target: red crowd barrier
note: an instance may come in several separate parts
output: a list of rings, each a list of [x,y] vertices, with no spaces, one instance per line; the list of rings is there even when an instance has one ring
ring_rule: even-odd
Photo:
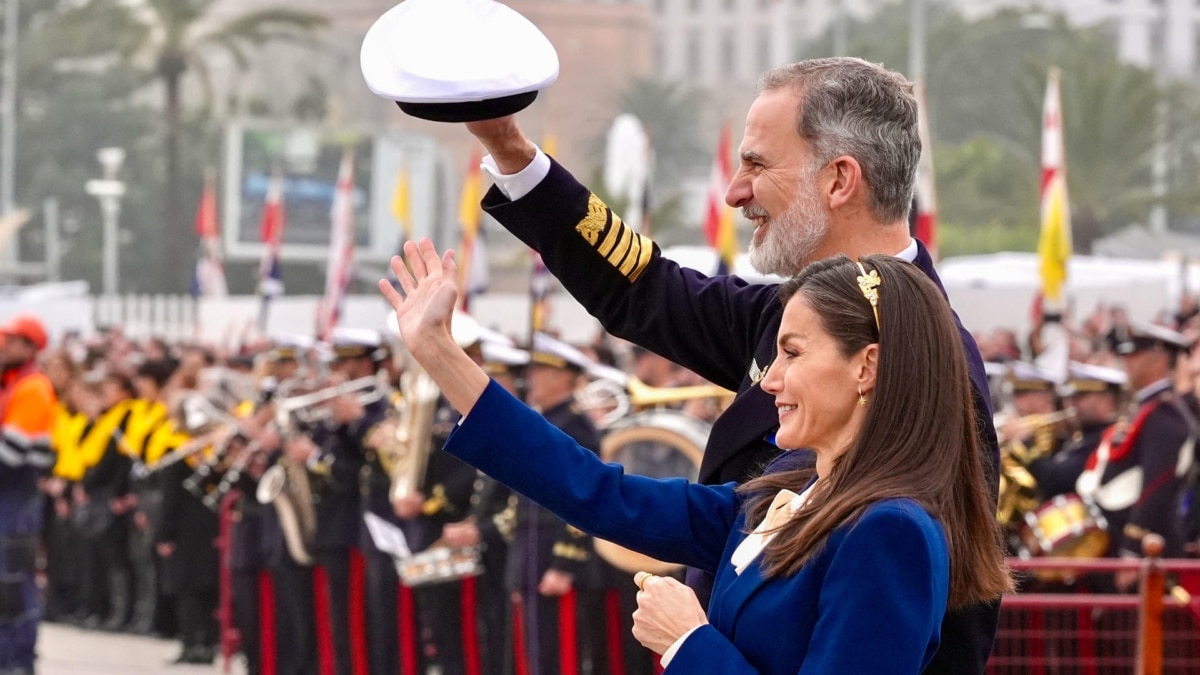
[[[1177,580],[1200,574],[1200,561],[1159,559],[1160,548],[1148,537],[1147,558],[1090,560],[1041,558],[1009,560],[1012,567],[1034,592],[1023,592],[1004,598],[997,636],[987,671],[988,675],[1200,675],[1200,597],[1192,596]],[[1120,571],[1138,571],[1139,581],[1135,590],[1123,594],[1114,590],[1113,577]],[[1057,581],[1038,581],[1065,574],[1076,580],[1070,585]],[[1045,592],[1049,587],[1062,592]]]

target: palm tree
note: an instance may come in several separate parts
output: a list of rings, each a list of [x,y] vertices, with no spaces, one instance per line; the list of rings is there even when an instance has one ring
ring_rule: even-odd
[[[180,174],[180,140],[183,108],[182,87],[185,75],[192,71],[198,75],[206,89],[210,91],[209,60],[218,54],[227,55],[241,69],[250,67],[250,51],[271,42],[309,43],[314,31],[327,23],[326,16],[278,7],[262,9],[221,22],[212,20],[209,13],[217,0],[143,0],[137,3],[128,3],[131,19],[142,31],[135,56],[152,64],[154,76],[163,86],[163,103],[165,178],[165,224],[174,242],[181,233],[176,231],[186,220],[188,205],[181,195]],[[173,245],[165,252],[169,269],[186,288],[188,276],[179,276],[191,269],[189,259],[195,247]]]

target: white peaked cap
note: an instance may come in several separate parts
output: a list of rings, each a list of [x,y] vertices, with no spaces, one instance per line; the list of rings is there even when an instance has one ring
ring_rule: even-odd
[[[559,68],[557,53],[545,35],[527,19],[497,0],[406,0],[381,16],[366,34],[360,54],[361,67],[368,88],[381,97],[398,102],[403,110],[416,116],[445,121],[459,121],[497,117],[527,106],[540,90],[555,82]],[[490,101],[500,103],[500,110],[490,106],[447,106],[443,104],[475,104]]]

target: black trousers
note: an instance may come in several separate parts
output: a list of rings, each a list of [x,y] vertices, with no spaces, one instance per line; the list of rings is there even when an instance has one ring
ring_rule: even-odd
[[[215,616],[218,594],[216,590],[200,590],[186,589],[179,592],[176,597],[179,632],[179,637],[185,649],[192,647],[215,647],[217,643],[217,624]]]
[[[277,675],[316,675],[318,668],[316,642],[313,577],[311,568],[303,567],[287,560],[282,564],[271,568],[270,572],[274,588],[276,637],[276,657]]]
[[[328,623],[332,640],[336,675],[352,675],[352,664],[350,624],[350,550],[317,552],[317,562],[324,568],[326,583],[325,591],[328,602],[328,613],[326,617],[317,617]]]
[[[371,673],[400,673],[399,654],[399,613],[398,609],[399,583],[394,564],[388,555],[368,552],[365,556],[366,578],[365,582],[368,601],[366,603],[369,656]]]
[[[241,650],[247,661],[247,675],[257,675],[261,672],[262,656],[262,642],[259,601],[260,597],[259,571],[254,569],[233,570],[233,595],[234,621],[240,635]]]

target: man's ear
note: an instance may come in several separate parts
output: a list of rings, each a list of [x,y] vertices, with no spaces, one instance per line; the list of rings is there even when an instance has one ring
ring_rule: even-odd
[[[844,155],[836,158],[826,166],[825,171],[832,172],[832,179],[827,188],[827,196],[831,210],[839,208],[853,201],[863,185],[861,165],[852,157]]]

